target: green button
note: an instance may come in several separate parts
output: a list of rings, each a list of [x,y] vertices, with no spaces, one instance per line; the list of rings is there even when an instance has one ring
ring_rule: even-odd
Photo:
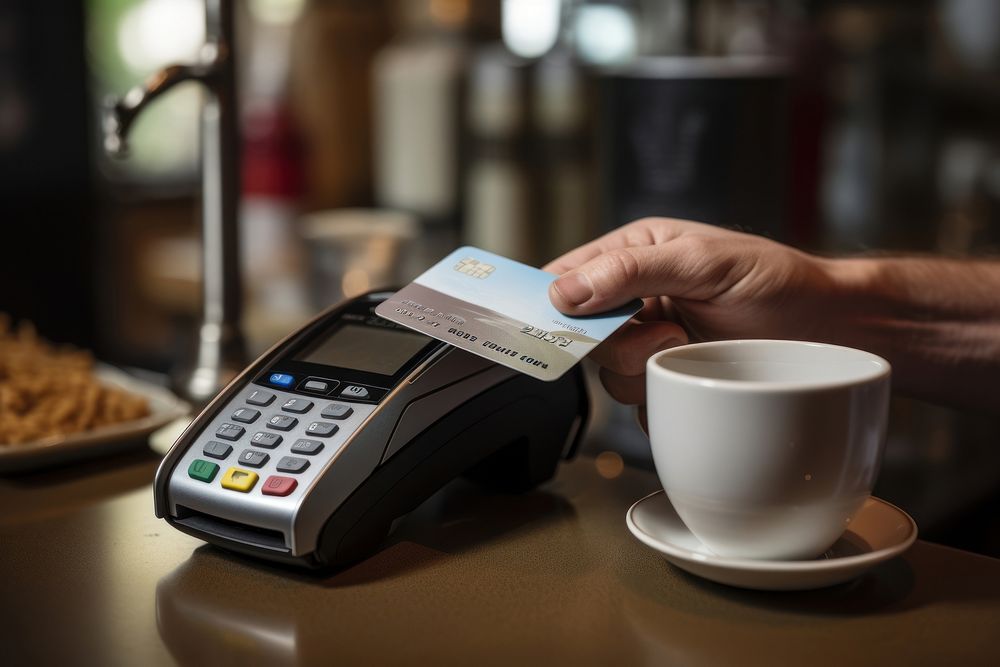
[[[213,480],[219,469],[220,465],[203,460],[196,460],[191,463],[188,470],[189,476],[197,480],[208,483]]]

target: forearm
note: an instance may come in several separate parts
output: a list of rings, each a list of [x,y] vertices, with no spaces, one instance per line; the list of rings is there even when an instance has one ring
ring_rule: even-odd
[[[893,365],[895,387],[901,392],[932,401],[991,410],[1000,410],[1000,393],[995,389],[1000,374],[1000,262],[947,260],[916,258],[860,258],[829,261],[829,266],[843,301],[843,315],[833,330],[834,337],[844,344],[870,350],[887,358]]]

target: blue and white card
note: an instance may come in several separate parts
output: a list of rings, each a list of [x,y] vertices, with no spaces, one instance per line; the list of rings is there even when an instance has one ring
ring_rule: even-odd
[[[639,310],[642,304],[638,300],[613,311],[586,317],[570,317],[557,310],[549,301],[548,288],[557,276],[474,247],[463,247],[453,252],[377,307],[375,312],[381,317],[545,381],[555,381]]]

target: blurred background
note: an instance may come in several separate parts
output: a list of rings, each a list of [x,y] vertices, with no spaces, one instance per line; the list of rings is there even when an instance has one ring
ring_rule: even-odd
[[[332,302],[372,289],[405,283],[460,243],[470,243],[537,265],[628,220],[647,215],[683,217],[743,228],[823,254],[886,251],[964,255],[996,253],[1000,227],[1000,3],[989,0],[836,1],[774,0],[240,0],[234,3],[240,149],[239,234],[244,336],[253,356]],[[5,242],[0,271],[0,310],[35,324],[47,339],[89,348],[103,361],[163,377],[183,358],[201,318],[199,119],[206,91],[196,83],[181,83],[137,117],[127,160],[107,156],[102,131],[107,103],[167,64],[198,59],[206,37],[204,0],[5,0],[0,6],[0,202]],[[998,419],[898,400],[878,494],[913,513],[927,538],[1000,556],[1000,451]],[[652,468],[647,443],[629,410],[615,406],[595,387],[595,419],[587,445],[605,475],[616,475],[624,463]]]

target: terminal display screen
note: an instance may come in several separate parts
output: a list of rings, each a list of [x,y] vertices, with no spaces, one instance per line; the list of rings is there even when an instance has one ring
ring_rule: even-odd
[[[429,342],[428,338],[419,334],[402,330],[353,324],[345,324],[329,335],[318,340],[300,353],[295,360],[391,376],[395,374],[402,366]]]

